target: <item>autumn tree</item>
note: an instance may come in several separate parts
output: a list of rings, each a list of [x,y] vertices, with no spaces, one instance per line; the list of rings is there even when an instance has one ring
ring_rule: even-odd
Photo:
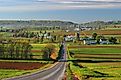
[[[55,51],[56,46],[52,44],[48,44],[48,46],[47,44],[43,50],[42,49],[43,53],[43,59],[47,59],[48,61],[48,59],[52,59],[52,55],[55,55],[56,54]]]

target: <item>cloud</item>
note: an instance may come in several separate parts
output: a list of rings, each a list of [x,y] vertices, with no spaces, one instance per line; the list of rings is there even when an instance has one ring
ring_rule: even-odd
[[[0,0],[0,2],[3,2],[3,4],[0,4],[0,12],[32,12],[36,11],[49,10],[59,10],[74,9],[82,9],[97,8],[121,8],[121,0]]]

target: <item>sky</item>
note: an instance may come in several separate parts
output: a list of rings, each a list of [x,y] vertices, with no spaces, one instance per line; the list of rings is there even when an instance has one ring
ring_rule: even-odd
[[[121,0],[0,0],[0,19],[3,20],[37,20],[59,20],[70,21],[79,23],[93,21],[98,21],[96,20],[104,21],[121,20]]]

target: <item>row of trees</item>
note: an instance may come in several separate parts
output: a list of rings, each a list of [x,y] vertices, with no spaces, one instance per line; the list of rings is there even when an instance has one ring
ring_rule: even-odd
[[[93,33],[92,36],[93,39],[97,40],[97,43],[100,43],[100,39],[104,40],[104,41],[108,40],[108,41],[113,43],[114,44],[118,43],[117,42],[117,41],[116,37],[110,37],[107,39],[102,35],[98,35],[97,33]]]
[[[8,59],[6,58],[10,59],[8,58],[13,59],[32,59],[32,55],[31,51],[32,47],[28,42],[18,42],[10,41],[7,43],[3,43],[5,42],[0,43],[0,58],[3,58]]]

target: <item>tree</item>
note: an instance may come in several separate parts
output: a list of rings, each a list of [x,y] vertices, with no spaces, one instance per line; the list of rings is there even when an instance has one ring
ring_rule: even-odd
[[[3,58],[4,54],[4,45],[0,44],[0,58]]]
[[[105,37],[101,35],[97,36],[96,40],[97,38],[97,43],[100,44],[100,39],[103,39],[101,40],[105,39]]]
[[[2,26],[0,31],[2,32],[3,27]]]
[[[93,33],[92,36],[93,39],[96,39],[97,35],[97,33]]]
[[[115,44],[117,43],[117,39],[114,37],[110,37],[109,40],[109,42],[113,42],[111,43]]]
[[[44,35],[42,35],[41,40],[42,43],[44,39]]]
[[[60,48],[57,59],[61,59],[62,58],[64,53],[63,54],[64,50],[64,45],[61,44]]]
[[[80,38],[80,33],[78,31],[77,35],[77,39],[79,42]]]
[[[49,57],[54,53],[56,46],[52,44],[50,44],[46,45],[46,47],[42,50],[43,52],[43,59],[48,59],[46,60],[51,59],[53,58]],[[56,54],[56,53],[55,52],[55,54]]]
[[[13,42],[11,42],[8,48],[8,52],[11,58],[15,57],[14,56],[15,47],[15,43]]]
[[[20,55],[20,43],[17,43],[15,49],[16,58],[18,59]]]

